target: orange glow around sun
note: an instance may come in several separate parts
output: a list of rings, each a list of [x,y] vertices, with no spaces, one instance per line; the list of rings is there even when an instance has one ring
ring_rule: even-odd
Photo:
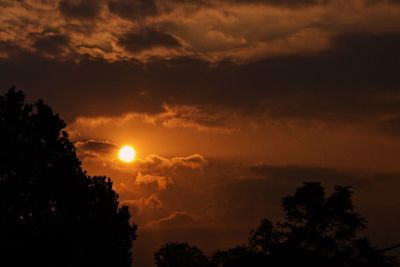
[[[131,162],[135,159],[136,155],[135,149],[132,146],[126,145],[122,147],[121,147],[118,154],[120,160],[124,162]]]

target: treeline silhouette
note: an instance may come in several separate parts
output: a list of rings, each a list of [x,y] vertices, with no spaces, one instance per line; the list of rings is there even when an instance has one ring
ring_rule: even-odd
[[[336,186],[331,196],[326,196],[324,188],[319,182],[307,182],[297,189],[293,195],[289,195],[283,198],[281,203],[285,216],[283,222],[273,223],[267,219],[263,219],[257,229],[251,231],[247,246],[238,246],[224,251],[218,250],[210,258],[206,257],[200,249],[185,243],[167,243],[154,253],[154,259],[157,267],[184,267],[188,266],[199,267],[289,267],[296,266],[319,267],[380,267],[399,266],[394,258],[389,257],[384,254],[385,250],[380,250],[372,245],[366,237],[360,237],[360,232],[366,228],[367,220],[355,211],[352,201],[353,192],[350,187],[342,186]]]
[[[90,177],[82,169],[73,145],[68,139],[67,133],[63,130],[66,125],[54,112],[40,100],[33,105],[25,103],[25,94],[12,88],[4,96],[0,96],[0,266],[9,267],[29,266],[52,267],[92,266],[97,267],[130,267],[132,263],[131,251],[132,243],[136,236],[136,225],[129,223],[130,214],[127,207],[119,207],[118,196],[112,188],[112,181],[106,177]]]
[[[108,177],[100,176],[89,177],[82,168],[74,147],[64,129],[66,125],[42,100],[32,104],[25,103],[25,94],[12,88],[4,96],[0,96],[0,266],[11,267],[29,266],[52,267],[132,267],[132,246],[136,236],[137,225],[130,223],[130,215],[127,207],[119,205],[118,196],[112,188],[112,182]],[[223,251],[221,250],[208,257],[198,248],[185,243],[167,243],[154,253],[155,264],[159,267],[260,267],[272,266],[279,267],[299,266],[318,267],[358,267],[395,266],[395,260],[385,256],[384,251],[374,247],[368,239],[359,235],[366,226],[366,219],[356,212],[352,203],[352,192],[350,187],[337,186],[331,196],[326,196],[325,191],[321,184],[310,182],[299,187],[293,195],[288,195],[282,199],[282,207],[285,213],[284,222],[274,224],[268,220],[262,220],[260,226],[250,233],[248,244]]]

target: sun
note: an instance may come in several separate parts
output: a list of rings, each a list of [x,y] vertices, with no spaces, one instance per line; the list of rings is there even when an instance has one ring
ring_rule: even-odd
[[[135,149],[132,147],[128,145],[124,145],[126,146],[121,147],[118,154],[120,160],[124,162],[131,162],[135,159],[136,155]]]

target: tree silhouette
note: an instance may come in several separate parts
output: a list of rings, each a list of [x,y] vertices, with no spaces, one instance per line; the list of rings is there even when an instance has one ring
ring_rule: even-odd
[[[186,243],[167,243],[161,247],[158,251],[154,253],[155,264],[159,267],[205,267],[209,266],[209,262],[207,257],[203,253],[200,249],[194,246],[191,246]]]
[[[324,189],[320,183],[309,182],[304,184],[296,190],[295,194],[286,196],[282,200],[282,206],[286,215],[284,223],[278,223],[276,229],[269,220],[263,220],[258,228],[252,232],[249,242],[250,248],[265,255],[274,266],[290,266],[294,265],[315,266],[390,266],[391,262],[377,249],[373,247],[368,239],[358,236],[359,232],[366,227],[366,219],[356,212],[352,203],[352,191],[350,187],[336,186],[332,195],[326,197]]]
[[[136,225],[129,223],[130,216],[127,207],[119,207],[118,196],[112,188],[112,181],[106,177],[90,177],[82,169],[74,147],[64,129],[66,125],[59,117],[53,113],[50,107],[39,101],[34,104],[25,104],[25,94],[12,88],[4,96],[0,96],[0,253],[1,266],[67,266],[126,267],[131,266],[131,245],[136,236]]]

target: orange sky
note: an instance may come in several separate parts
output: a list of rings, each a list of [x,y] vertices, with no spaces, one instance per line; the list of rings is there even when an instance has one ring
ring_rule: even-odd
[[[400,52],[400,1],[396,0],[200,0],[196,1],[160,0],[26,0],[22,1],[0,0],[0,84],[3,91],[15,85],[33,99],[42,98],[68,122],[68,131],[84,167],[92,175],[110,175],[124,205],[128,205],[139,228],[134,257],[137,267],[152,267],[152,251],[165,241],[186,241],[198,245],[207,252],[245,242],[250,229],[255,227],[261,218],[280,219],[279,200],[305,181],[322,181],[330,190],[334,184],[352,185],[356,192],[355,199],[358,209],[370,220],[368,235],[382,247],[400,241],[397,229],[400,222],[398,189],[400,181]],[[135,146],[137,159],[128,165],[117,159],[117,150],[126,143]]]

